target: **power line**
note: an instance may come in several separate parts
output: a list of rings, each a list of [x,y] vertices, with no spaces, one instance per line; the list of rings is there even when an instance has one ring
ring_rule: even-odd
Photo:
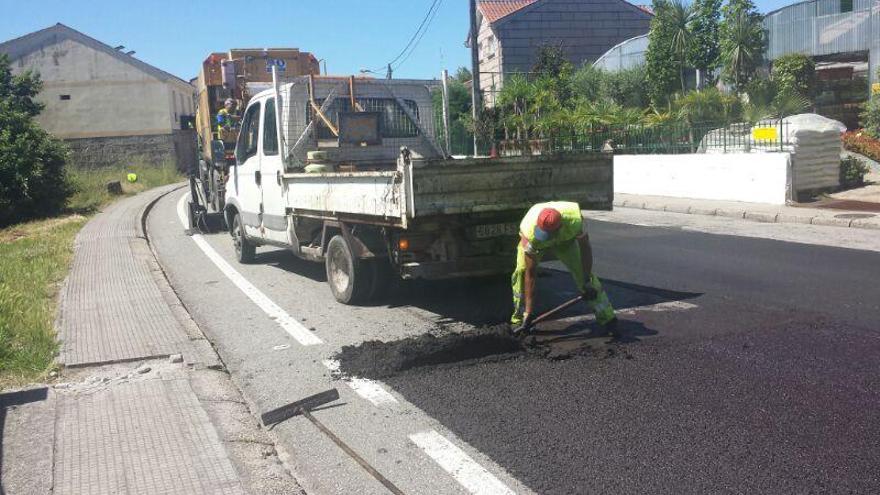
[[[429,18],[432,18],[432,14],[438,6],[441,0],[433,0],[433,1],[417,29],[413,34],[405,46],[397,56],[385,65],[374,69],[371,71],[377,71],[383,69],[387,65],[395,64],[407,51],[413,44],[413,43],[425,27],[429,20]]]
[[[427,33],[428,29],[439,11],[439,7],[443,4],[443,0],[439,0],[437,7],[434,11],[427,23],[424,29],[419,37],[412,46],[410,50],[404,58],[398,62],[394,69],[396,70],[403,65],[403,64],[414,52],[420,42],[426,33]]]

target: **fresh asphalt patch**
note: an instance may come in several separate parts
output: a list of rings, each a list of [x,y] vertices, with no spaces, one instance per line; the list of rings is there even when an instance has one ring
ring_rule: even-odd
[[[563,360],[575,357],[612,357],[629,355],[619,343],[609,342],[606,336],[596,336],[596,332],[578,332],[574,333],[540,332],[525,338],[519,338],[512,335],[508,324],[478,328],[468,332],[450,333],[438,336],[430,333],[389,342],[374,340],[343,347],[333,358],[339,363],[338,374],[345,376],[372,379],[384,379],[421,368],[441,366],[474,365],[478,363],[514,359],[538,359]]]
[[[585,304],[579,304],[563,313],[563,318],[540,324],[531,335],[521,338],[512,335],[509,323],[480,326],[464,332],[449,332],[439,328],[420,335],[392,341],[371,340],[344,347],[332,358],[339,363],[337,373],[344,376],[372,379],[383,379],[420,368],[442,366],[473,365],[481,362],[500,361],[514,359],[535,359],[564,360],[574,358],[588,358],[631,357],[625,345],[637,342],[640,337],[657,334],[636,320],[620,319],[617,338],[611,338],[591,319],[586,317]],[[646,308],[693,298],[699,294],[664,290],[616,281],[606,280],[604,285],[611,296],[625,310],[633,308]],[[565,283],[566,273],[547,269],[548,278],[557,284]],[[555,300],[560,297],[557,293],[542,305],[556,304]]]

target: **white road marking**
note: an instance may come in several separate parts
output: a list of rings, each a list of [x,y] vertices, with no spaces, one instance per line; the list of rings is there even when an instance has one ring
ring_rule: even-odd
[[[515,494],[512,490],[481,466],[471,457],[434,429],[409,435],[410,439],[454,478],[469,492],[476,495],[486,495]]]
[[[376,406],[398,403],[397,399],[387,391],[380,383],[373,380],[355,377],[349,377],[342,380],[359,395]],[[339,370],[339,362],[335,360],[326,360],[322,362],[331,372],[335,372]]]
[[[655,304],[639,306],[614,311],[616,315],[621,316],[633,315],[642,312],[658,312],[685,311],[700,307],[695,304],[683,301],[670,301]],[[595,320],[595,315],[591,314],[581,315],[547,321],[547,323],[558,323],[571,324],[583,321],[590,321]]]
[[[205,254],[224,274],[236,286],[271,318],[277,322],[283,329],[303,346],[323,344],[322,340],[287,313],[231,266],[216,252],[200,234],[194,234],[190,237]],[[188,221],[184,206],[185,202],[189,195],[185,194],[180,199],[177,206],[178,215],[184,229],[189,228]]]

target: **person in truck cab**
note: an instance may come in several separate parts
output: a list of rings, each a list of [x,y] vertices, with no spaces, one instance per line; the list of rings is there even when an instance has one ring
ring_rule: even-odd
[[[223,108],[217,113],[217,124],[218,132],[231,129],[237,126],[240,120],[240,116],[236,112],[236,101],[230,98],[225,100]]]
[[[582,297],[595,315],[598,322],[608,332],[616,334],[616,319],[614,310],[597,277],[592,274],[592,250],[579,205],[573,202],[549,202],[533,205],[520,222],[520,241],[517,248],[517,263],[512,279],[514,310],[511,321],[514,333],[519,334],[529,332],[532,325],[536,286],[536,271],[544,253],[551,252],[568,268]]]

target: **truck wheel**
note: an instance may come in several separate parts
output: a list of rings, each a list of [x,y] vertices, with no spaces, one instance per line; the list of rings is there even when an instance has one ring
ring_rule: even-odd
[[[245,264],[253,262],[255,258],[255,245],[253,244],[246,238],[243,224],[239,213],[236,213],[233,220],[233,224],[230,229],[230,233],[232,237],[238,262]]]
[[[325,262],[328,283],[335,298],[339,302],[345,304],[354,304],[362,302],[369,298],[374,287],[373,283],[375,276],[375,264],[367,262],[354,258],[350,247],[341,235],[336,235],[329,241]]]

